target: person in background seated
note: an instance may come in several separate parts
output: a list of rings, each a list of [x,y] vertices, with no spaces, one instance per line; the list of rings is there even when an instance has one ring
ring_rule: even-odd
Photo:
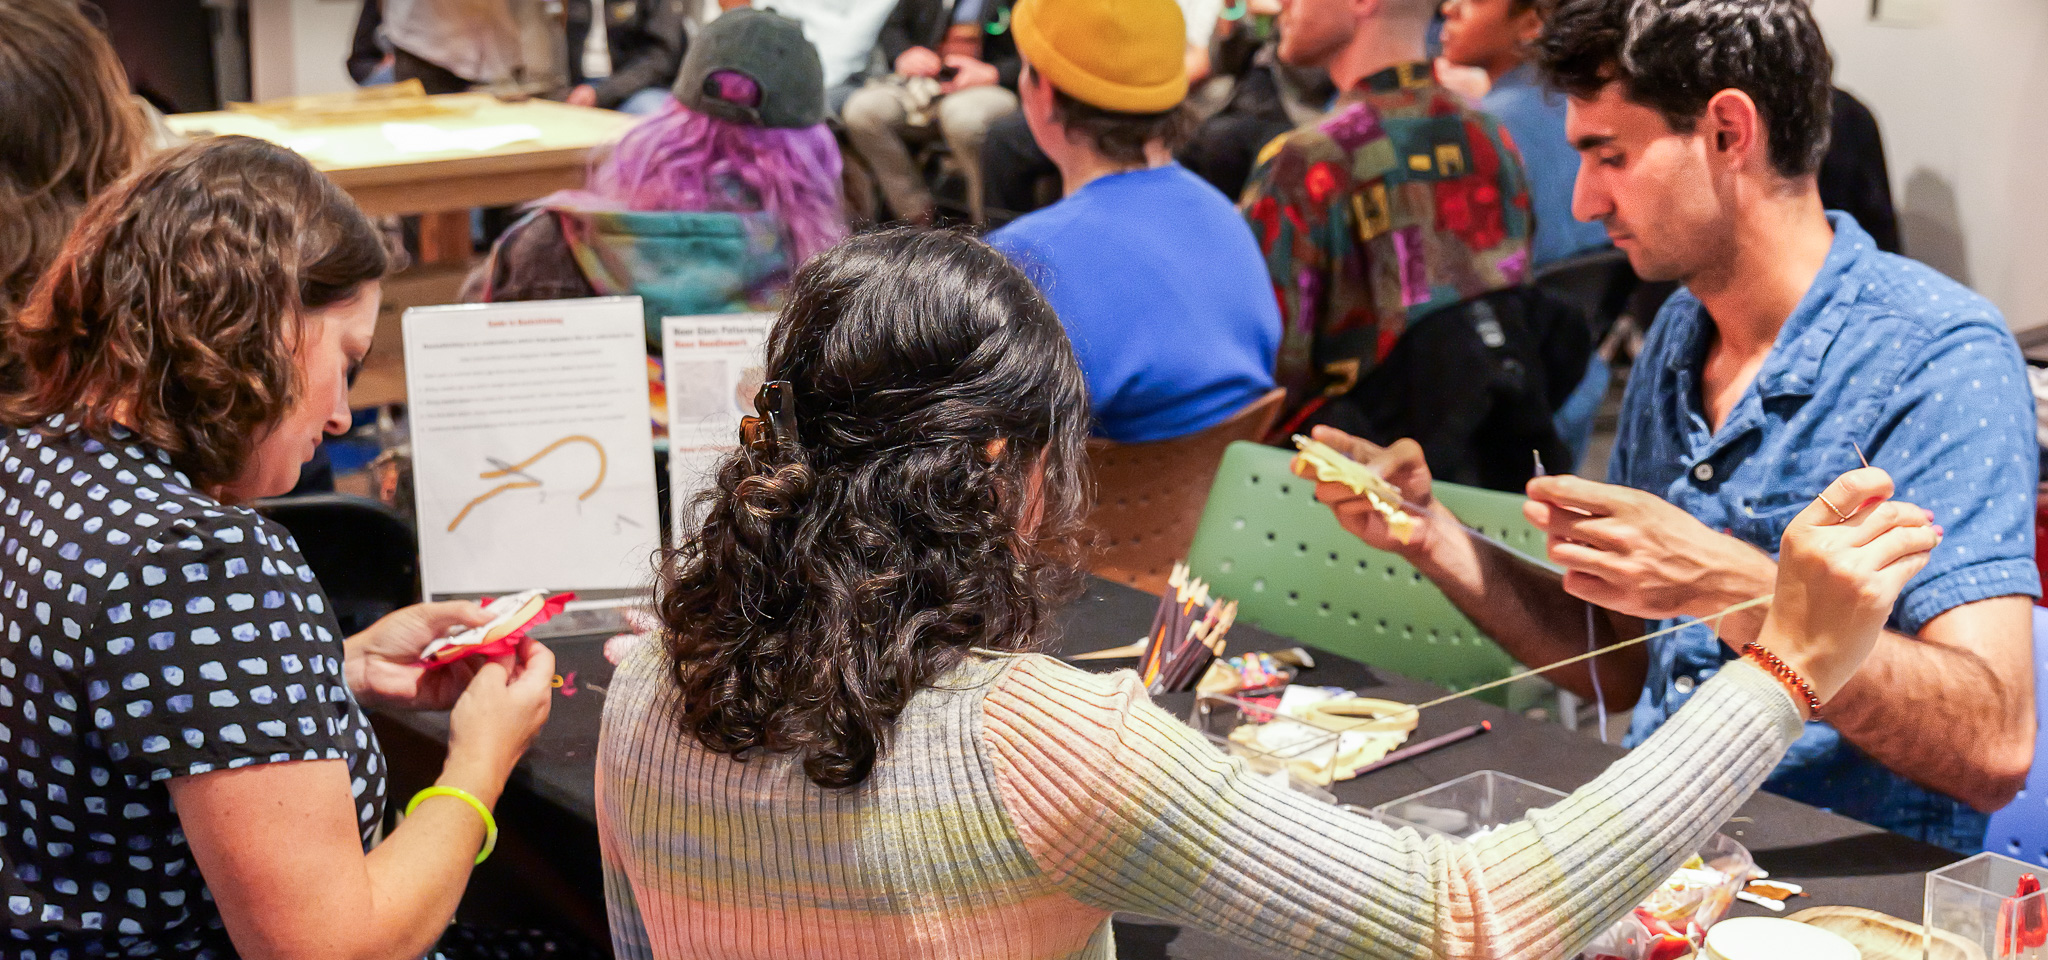
[[[1444,6],[1446,16],[1442,37],[1442,56],[1457,65],[1484,69],[1491,84],[1479,107],[1496,118],[1509,133],[1522,160],[1534,216],[1534,230],[1530,244],[1532,266],[1538,268],[1581,252],[1609,246],[1605,228],[1598,222],[1579,221],[1572,214],[1572,194],[1579,168],[1579,156],[1565,136],[1566,101],[1562,93],[1545,87],[1530,56],[1543,24],[1537,0],[1452,0]]]
[[[1344,523],[1373,545],[1403,554],[1487,634],[1526,664],[1547,664],[1588,650],[1589,604],[1608,612],[1595,620],[1604,642],[1670,626],[1680,631],[1553,677],[1583,696],[1636,705],[1627,744],[1644,744],[1756,637],[1764,611],[1728,616],[1715,629],[1693,620],[1771,592],[1783,565],[1772,557],[1814,492],[1866,456],[1947,531],[1925,570],[1908,583],[1868,664],[1765,783],[1771,791],[1961,852],[1981,850],[1988,813],[2011,801],[2031,766],[2036,733],[2030,601],[2040,593],[2033,524],[2037,470],[2034,407],[2021,355],[1996,308],[1922,264],[1881,252],[1850,216],[1824,211],[1814,181],[1828,129],[1830,57],[1805,0],[1702,4],[1679,0],[1564,0],[1545,27],[1538,62],[1569,98],[1568,136],[1585,157],[1574,212],[1601,221],[1643,279],[1683,282],[1652,324],[1625,392],[1607,485],[1564,475],[1532,480],[1525,514],[1547,537],[1563,581],[1468,535],[1438,503],[1411,543],[1396,543],[1342,487],[1319,486]],[[1376,457],[1410,501],[1431,505],[1428,467],[1319,430],[1360,457]]]
[[[992,123],[984,140],[981,162],[986,204],[1012,217],[1044,207],[1047,201],[1039,192],[1044,183],[1058,176],[1058,167],[1041,148],[1021,114],[1013,114]],[[1182,11],[1187,43],[1181,55],[1191,91],[1211,74],[1211,42],[1224,4],[1222,0],[1175,0]]]
[[[988,247],[956,233],[899,230],[855,236],[806,265],[768,339],[766,375],[790,390],[790,432],[771,425],[721,463],[703,520],[665,561],[659,588],[660,641],[641,645],[619,665],[605,702],[594,792],[611,928],[621,960],[817,956],[1111,958],[1113,911],[1134,911],[1227,938],[1255,957],[1569,957],[1630,910],[1725,822],[1799,734],[1808,687],[1823,709],[1864,660],[1895,594],[1938,539],[1923,510],[1893,501],[1882,470],[1854,470],[1825,493],[1855,511],[1844,521],[1815,500],[1787,531],[1777,603],[1758,642],[1804,680],[1781,681],[1746,659],[1721,670],[1652,741],[1549,810],[1471,841],[1420,837],[1276,785],[1152,702],[1131,670],[1094,675],[1038,653],[1079,588],[1079,529],[1087,514],[1085,384],[1056,318],[1025,276]]]
[[[985,223],[980,147],[991,123],[1016,111],[1019,60],[1011,30],[1011,0],[899,0],[878,38],[881,52],[894,71],[892,75],[871,81],[848,99],[841,115],[849,141],[876,177],[891,212],[900,220],[930,226],[935,212],[932,194],[906,148],[905,137],[921,129],[933,129],[947,144],[966,181],[969,210],[974,224]]]
[[[394,55],[389,41],[384,35],[382,16],[382,0],[361,0],[357,21],[352,37],[350,50],[344,61],[344,67],[357,86],[374,86],[392,83],[395,77]]]
[[[1575,255],[1609,246],[1605,228],[1597,221],[1580,221],[1572,215],[1572,196],[1581,161],[1565,135],[1566,102],[1563,93],[1545,87],[1531,58],[1533,43],[1543,27],[1539,0],[1453,0],[1446,4],[1441,56],[1456,65],[1484,69],[1491,86],[1478,105],[1506,128],[1522,160],[1535,220],[1530,247],[1532,268],[1538,269]],[[1597,353],[1589,357],[1584,378],[1555,415],[1557,433],[1569,449],[1573,463],[1553,466],[1571,473],[1589,445],[1596,413],[1609,388],[1612,370]]]
[[[1317,67],[1294,67],[1279,61],[1277,39],[1261,44],[1220,111],[1206,119],[1176,155],[1183,164],[1233,200],[1241,196],[1261,149],[1276,138],[1322,118],[1337,94],[1325,71]]]
[[[1025,66],[1020,91],[1033,135],[1060,169],[1066,198],[992,233],[989,242],[1032,275],[1065,327],[1086,378],[1097,432],[1120,443],[1158,441],[1194,433],[1228,418],[1272,389],[1271,368],[1280,337],[1279,313],[1260,267],[1256,243],[1228,199],[1173,160],[1170,152],[1194,126],[1187,108],[1180,8],[1171,0],[1022,0],[1012,22]]]
[[[636,0],[622,3],[609,0],[567,0],[564,27],[571,88],[565,99],[569,104],[618,110],[640,116],[654,115],[667,105],[670,88],[676,80],[688,43],[685,28],[688,0]]]
[[[661,317],[773,308],[796,265],[844,236],[846,229],[839,193],[840,154],[824,122],[824,91],[818,58],[795,22],[766,11],[742,8],[721,14],[694,41],[677,80],[675,103],[629,130],[593,163],[586,189],[555,194],[507,231],[465,283],[462,298],[471,301],[535,300],[634,294],[644,299],[650,344],[658,343]]]
[[[509,0],[380,0],[382,30],[392,48],[394,80],[419,80],[428,94],[460,93],[480,84],[502,83],[522,77],[528,69],[522,23],[515,15]]]
[[[26,383],[0,391],[0,485],[12,548],[0,561],[11,599],[0,619],[10,641],[0,671],[0,757],[9,773],[5,849],[10,948],[44,957],[423,956],[448,927],[473,866],[494,837],[488,810],[550,709],[553,656],[531,640],[515,655],[424,670],[423,647],[449,629],[490,619],[469,601],[408,606],[347,639],[291,536],[247,505],[290,488],[323,436],[348,428],[347,382],[371,344],[387,262],[381,236],[347,196],[295,152],[261,141],[228,135],[157,155],[91,202],[24,310],[0,325],[0,340],[27,372]],[[385,820],[387,770],[364,708],[450,710],[450,749],[433,791],[368,853]]]
[[[21,307],[86,203],[128,171],[143,155],[146,135],[142,116],[129,94],[128,81],[110,42],[72,4],[63,0],[0,0],[0,226],[0,322]]]
[[[813,45],[822,65],[828,115],[839,117],[849,97],[863,87],[871,72],[881,29],[895,7],[895,0],[760,0],[758,6],[794,20],[802,26],[804,34]],[[749,0],[718,0],[720,6],[745,6]]]
[[[1311,415],[1325,398],[1343,396],[1389,352],[1408,324],[1431,311],[1524,282],[1528,274],[1531,213],[1520,161],[1494,117],[1471,110],[1437,84],[1424,54],[1424,37],[1434,9],[1433,0],[1286,0],[1280,19],[1280,58],[1287,63],[1325,67],[1339,92],[1338,106],[1328,117],[1264,148],[1240,204],[1260,241],[1287,331],[1278,357],[1276,379],[1289,393],[1287,424]]]

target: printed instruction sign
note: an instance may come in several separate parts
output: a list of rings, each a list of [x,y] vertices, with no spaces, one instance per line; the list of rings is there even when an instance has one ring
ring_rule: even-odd
[[[638,296],[462,305],[408,309],[402,320],[422,582],[426,596],[487,594],[538,588],[557,590],[646,589],[654,580],[652,560],[660,539],[648,397],[643,311]]]
[[[697,494],[710,487],[719,462],[737,445],[740,418],[754,414],[753,401],[764,379],[766,338],[774,313],[735,313],[663,318],[664,370],[669,422],[671,514],[677,541],[699,515],[692,505]]]

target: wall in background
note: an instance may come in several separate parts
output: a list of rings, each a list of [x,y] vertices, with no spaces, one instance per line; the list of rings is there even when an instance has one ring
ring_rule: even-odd
[[[255,99],[334,92],[354,88],[344,66],[361,6],[360,0],[248,0],[251,50],[251,84]]]
[[[1910,6],[1915,24],[1895,25],[1872,22],[1873,0],[1813,0],[1813,7],[1836,60],[1836,83],[1866,103],[1880,121],[1906,252],[1971,286],[1997,303],[2015,331],[2048,326],[2048,0],[1918,0]]]

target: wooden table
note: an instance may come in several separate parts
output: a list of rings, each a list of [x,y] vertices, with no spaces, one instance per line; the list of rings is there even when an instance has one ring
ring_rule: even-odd
[[[376,345],[351,394],[351,407],[361,409],[405,400],[404,376],[397,318],[405,307],[451,302],[471,259],[471,208],[516,205],[560,190],[582,187],[591,150],[614,140],[638,119],[622,113],[543,100],[505,102],[482,92],[425,97],[438,112],[429,116],[394,116],[391,122],[421,124],[452,134],[517,124],[531,125],[539,136],[484,149],[407,152],[394,145],[381,122],[294,123],[253,112],[224,111],[175,115],[166,119],[173,129],[186,136],[241,134],[295,148],[346,191],[371,215],[421,215],[418,268],[387,280]]]
[[[502,830],[497,855],[478,869],[464,900],[465,919],[511,923],[551,923],[580,928],[595,941],[605,938],[594,801],[595,750],[610,666],[602,654],[602,637],[549,639],[560,673],[575,675],[571,694],[557,696],[550,719],[513,776],[497,813]],[[1960,859],[1953,853],[1769,793],[1757,793],[1722,830],[1744,844],[1774,876],[1802,883],[1812,896],[1793,901],[1792,910],[1823,904],[1865,906],[1918,922],[1925,873]],[[1418,741],[1485,719],[1494,723],[1493,732],[1334,786],[1339,801],[1369,808],[1477,770],[1494,769],[1561,790],[1572,790],[1595,778],[1624,751],[1473,699],[1456,701],[1425,714],[1413,738]],[[1123,645],[1146,631],[1157,599],[1121,585],[1095,578],[1088,595],[1065,612],[1066,634],[1056,653],[1068,654]],[[392,797],[405,797],[437,776],[447,737],[445,715],[380,714],[373,717],[390,763]],[[1116,934],[1122,960],[1261,960],[1215,936],[1134,916],[1118,915]],[[1326,652],[1317,652],[1318,668],[1304,673],[1301,682],[1347,687],[1369,695],[1417,703],[1441,690]],[[1233,649],[1281,650],[1297,644],[1240,623],[1229,636]],[[1167,694],[1158,701],[1176,715],[1187,716],[1193,694]],[[1101,671],[1132,665],[1128,660],[1084,662],[1081,667]],[[1763,915],[1761,908],[1737,902],[1733,915]]]
[[[364,211],[373,215],[432,213],[517,204],[558,190],[582,186],[590,150],[613,140],[638,119],[622,113],[543,100],[503,102],[485,93],[437,95],[426,99],[445,111],[432,116],[398,116],[393,122],[422,124],[450,134],[523,123],[538,129],[538,137],[479,150],[403,151],[386,136],[383,123],[289,124],[256,113],[223,111],[174,115],[166,119],[182,135],[242,134],[293,147],[350,194]]]

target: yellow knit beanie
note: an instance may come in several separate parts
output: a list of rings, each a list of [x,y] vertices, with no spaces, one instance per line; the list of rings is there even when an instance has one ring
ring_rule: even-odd
[[[1185,99],[1188,88],[1184,57],[1186,34],[1183,14],[1176,0],[1021,0],[1012,11],[1012,29],[1019,51],[1033,69],[1066,95],[1100,109],[1128,113],[1156,113],[1172,109]]]

